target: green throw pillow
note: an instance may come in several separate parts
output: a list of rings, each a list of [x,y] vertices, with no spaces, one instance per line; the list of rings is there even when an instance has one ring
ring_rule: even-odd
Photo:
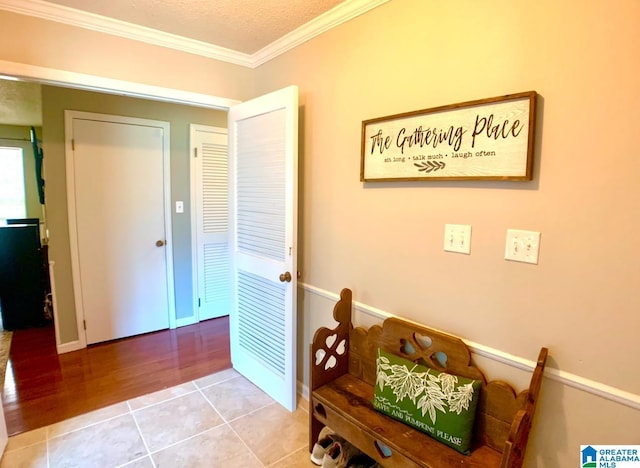
[[[472,437],[472,431],[481,383],[480,381],[444,373],[378,349],[377,376],[373,404],[376,409],[429,435],[462,453],[469,454]]]

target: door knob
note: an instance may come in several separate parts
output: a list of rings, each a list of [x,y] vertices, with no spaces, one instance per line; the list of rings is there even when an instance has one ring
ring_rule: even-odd
[[[279,275],[279,278],[281,282],[290,282],[292,278],[290,272],[286,272],[284,273]]]
[[[163,240],[159,240],[154,244],[158,247],[161,247],[165,245],[165,242]]]

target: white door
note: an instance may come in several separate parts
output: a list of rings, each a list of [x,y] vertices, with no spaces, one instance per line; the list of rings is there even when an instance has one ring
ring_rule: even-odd
[[[293,86],[232,107],[229,113],[229,143],[232,274],[232,305],[230,317],[231,339],[231,357],[234,368],[244,375],[289,410],[294,410],[296,405],[296,330],[297,166],[298,89]]]
[[[190,125],[191,155],[191,195],[193,207],[192,220],[192,238],[195,256],[194,282],[195,290],[194,303],[197,309],[197,317],[199,321],[229,315],[230,283],[229,246],[228,174],[227,129],[197,125]]]
[[[99,342],[169,328],[169,315],[173,309],[171,273],[168,260],[170,224],[167,219],[171,216],[166,209],[168,199],[169,123],[67,111],[67,138],[71,138],[71,154],[67,156],[67,170],[72,257],[78,318],[84,321],[87,345]]]

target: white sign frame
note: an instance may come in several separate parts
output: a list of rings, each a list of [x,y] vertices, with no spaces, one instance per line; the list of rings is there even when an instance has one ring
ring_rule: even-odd
[[[536,112],[536,91],[520,93],[444,106],[362,121],[361,162],[360,180],[364,182],[383,181],[460,180],[485,180],[524,181],[532,179]]]

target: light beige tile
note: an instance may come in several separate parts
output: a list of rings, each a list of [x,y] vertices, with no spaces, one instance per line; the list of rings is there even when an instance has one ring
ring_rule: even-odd
[[[66,420],[59,423],[53,424],[47,427],[47,437],[52,438],[99,422],[125,414],[129,412],[128,406],[125,401],[117,404],[94,411],[72,418]]]
[[[222,419],[199,392],[194,392],[165,402],[136,411],[134,415],[149,450],[153,452],[212,428],[223,423]]]
[[[278,404],[273,404],[242,417],[230,423],[231,427],[256,455],[263,464],[268,465],[277,461],[308,444],[308,414],[300,408],[291,413]]]
[[[310,454],[307,446],[306,446],[294,452],[290,455],[270,465],[269,464],[269,468],[317,468],[317,465],[313,464],[310,459]]]
[[[262,466],[255,457],[227,425],[223,425],[151,455],[157,468],[192,467],[202,467],[257,468]]]
[[[37,443],[46,441],[46,428],[42,427],[44,428],[37,429],[10,437],[7,444],[5,451],[10,451],[23,448]]]
[[[203,389],[202,392],[209,400],[220,414],[224,417],[226,421],[230,421],[262,407],[271,404],[274,400],[245,378],[241,376]]]
[[[165,389],[130,400],[129,401],[129,405],[133,411],[177,397],[197,390],[197,388],[192,381],[187,383]]]
[[[120,465],[120,467],[118,468],[154,468],[154,466],[150,456],[145,457],[126,464],[124,465]]]
[[[47,446],[46,442],[41,442],[39,443],[5,453],[0,462],[0,468],[47,468],[48,464],[47,457]]]
[[[240,374],[232,368],[231,368],[210,375],[199,379],[194,382],[198,387],[202,389],[215,384],[240,376]]]
[[[87,427],[49,440],[49,463],[51,467],[61,468],[94,466],[98,467],[117,466],[137,459],[144,456],[147,452],[131,414],[127,414],[122,416]]]

